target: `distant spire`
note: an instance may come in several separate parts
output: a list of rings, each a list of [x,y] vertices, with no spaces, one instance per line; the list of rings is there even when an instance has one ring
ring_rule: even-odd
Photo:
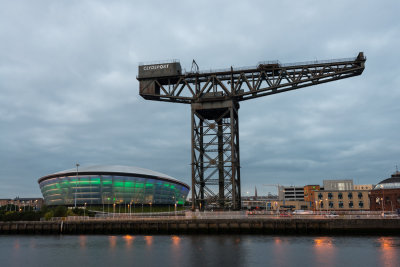
[[[396,165],[396,174],[399,173],[398,169],[398,165]]]
[[[255,199],[257,199],[257,189],[255,185]]]

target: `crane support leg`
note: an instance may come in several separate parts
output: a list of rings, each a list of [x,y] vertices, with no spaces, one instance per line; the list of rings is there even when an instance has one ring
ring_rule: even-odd
[[[198,103],[192,104],[192,210],[198,209],[203,210],[208,207],[239,210],[241,206],[240,181],[239,140],[238,111],[239,105],[236,101],[229,100],[225,101]]]

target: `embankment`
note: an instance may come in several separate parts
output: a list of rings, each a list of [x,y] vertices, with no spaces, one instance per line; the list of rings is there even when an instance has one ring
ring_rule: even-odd
[[[380,235],[385,234],[396,235],[400,235],[400,219],[285,219],[251,218],[241,219],[188,219],[173,219],[119,220],[93,220],[69,221],[0,222],[0,234],[153,234],[266,234],[325,234],[329,235],[334,234],[363,234]]]

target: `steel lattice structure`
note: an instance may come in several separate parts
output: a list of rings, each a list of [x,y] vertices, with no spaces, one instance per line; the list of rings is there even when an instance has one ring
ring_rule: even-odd
[[[194,71],[182,73],[180,63],[175,61],[155,64],[139,65],[139,74],[137,78],[140,83],[140,95],[144,98],[150,100],[191,104],[192,122],[192,208],[202,209],[210,205],[222,208],[241,209],[240,177],[239,136],[238,109],[240,101],[284,92],[355,76],[362,74],[366,59],[361,51],[357,57],[353,58],[285,64],[275,61],[262,62],[254,67],[228,69],[211,71]]]

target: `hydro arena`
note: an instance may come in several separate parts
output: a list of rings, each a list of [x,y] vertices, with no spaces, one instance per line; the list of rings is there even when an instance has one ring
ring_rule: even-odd
[[[69,169],[42,177],[38,179],[39,186],[43,195],[45,204],[49,206],[63,205],[68,206],[85,205],[126,204],[132,203],[149,205],[172,205],[176,204],[183,205],[189,192],[190,188],[188,185],[169,176],[155,171],[136,167],[109,165],[100,165],[73,169]]]

